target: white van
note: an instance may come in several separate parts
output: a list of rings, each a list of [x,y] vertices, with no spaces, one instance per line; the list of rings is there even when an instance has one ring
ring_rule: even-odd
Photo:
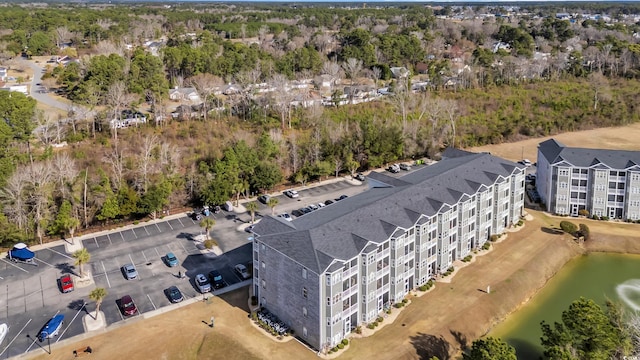
[[[227,201],[223,206],[223,208],[224,210],[229,212],[233,211],[233,205],[231,201]]]

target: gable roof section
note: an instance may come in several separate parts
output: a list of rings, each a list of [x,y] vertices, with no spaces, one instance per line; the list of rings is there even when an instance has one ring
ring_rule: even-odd
[[[371,188],[363,193],[353,196],[286,223],[267,216],[254,228],[258,240],[276,249],[319,274],[327,270],[335,260],[346,261],[377,246],[398,232],[411,227],[425,217],[430,217],[450,209],[463,198],[467,199],[481,188],[490,186],[498,180],[505,181],[520,167],[509,161],[485,153],[479,154],[458,151],[449,153],[456,155],[429,166],[421,166],[399,179],[373,172],[368,176],[385,186]]]
[[[568,147],[554,139],[550,139],[539,144],[538,147],[550,164],[555,164],[564,161],[562,165],[567,166],[583,167],[586,168],[601,164],[613,169],[626,169],[640,163],[640,151],[613,150],[607,149],[594,149],[586,148]]]

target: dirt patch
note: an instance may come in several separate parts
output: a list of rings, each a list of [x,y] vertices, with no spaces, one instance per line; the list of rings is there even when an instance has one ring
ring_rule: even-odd
[[[530,139],[518,142],[469,148],[468,150],[474,152],[489,152],[496,156],[515,161],[525,158],[534,162],[537,161],[537,147],[539,143],[548,139],[553,138],[568,146],[574,147],[591,148],[598,148],[618,150],[640,150],[640,144],[637,140],[640,136],[640,123],[627,126],[619,127],[603,128],[591,130],[565,133],[547,137]]]

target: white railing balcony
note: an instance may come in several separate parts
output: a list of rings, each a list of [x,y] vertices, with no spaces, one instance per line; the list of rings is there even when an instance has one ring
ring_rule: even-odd
[[[355,304],[350,307],[342,312],[343,319],[345,317],[351,316],[350,315],[357,311],[358,307],[358,304]]]

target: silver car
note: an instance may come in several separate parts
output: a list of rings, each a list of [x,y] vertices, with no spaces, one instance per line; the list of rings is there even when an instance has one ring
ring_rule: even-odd
[[[209,281],[205,275],[203,274],[197,274],[194,281],[197,288],[200,293],[204,293],[212,291],[211,290],[211,285]]]
[[[137,270],[134,265],[135,264],[126,264],[122,267],[122,271],[125,276],[127,280],[132,280],[137,278],[138,276]]]

